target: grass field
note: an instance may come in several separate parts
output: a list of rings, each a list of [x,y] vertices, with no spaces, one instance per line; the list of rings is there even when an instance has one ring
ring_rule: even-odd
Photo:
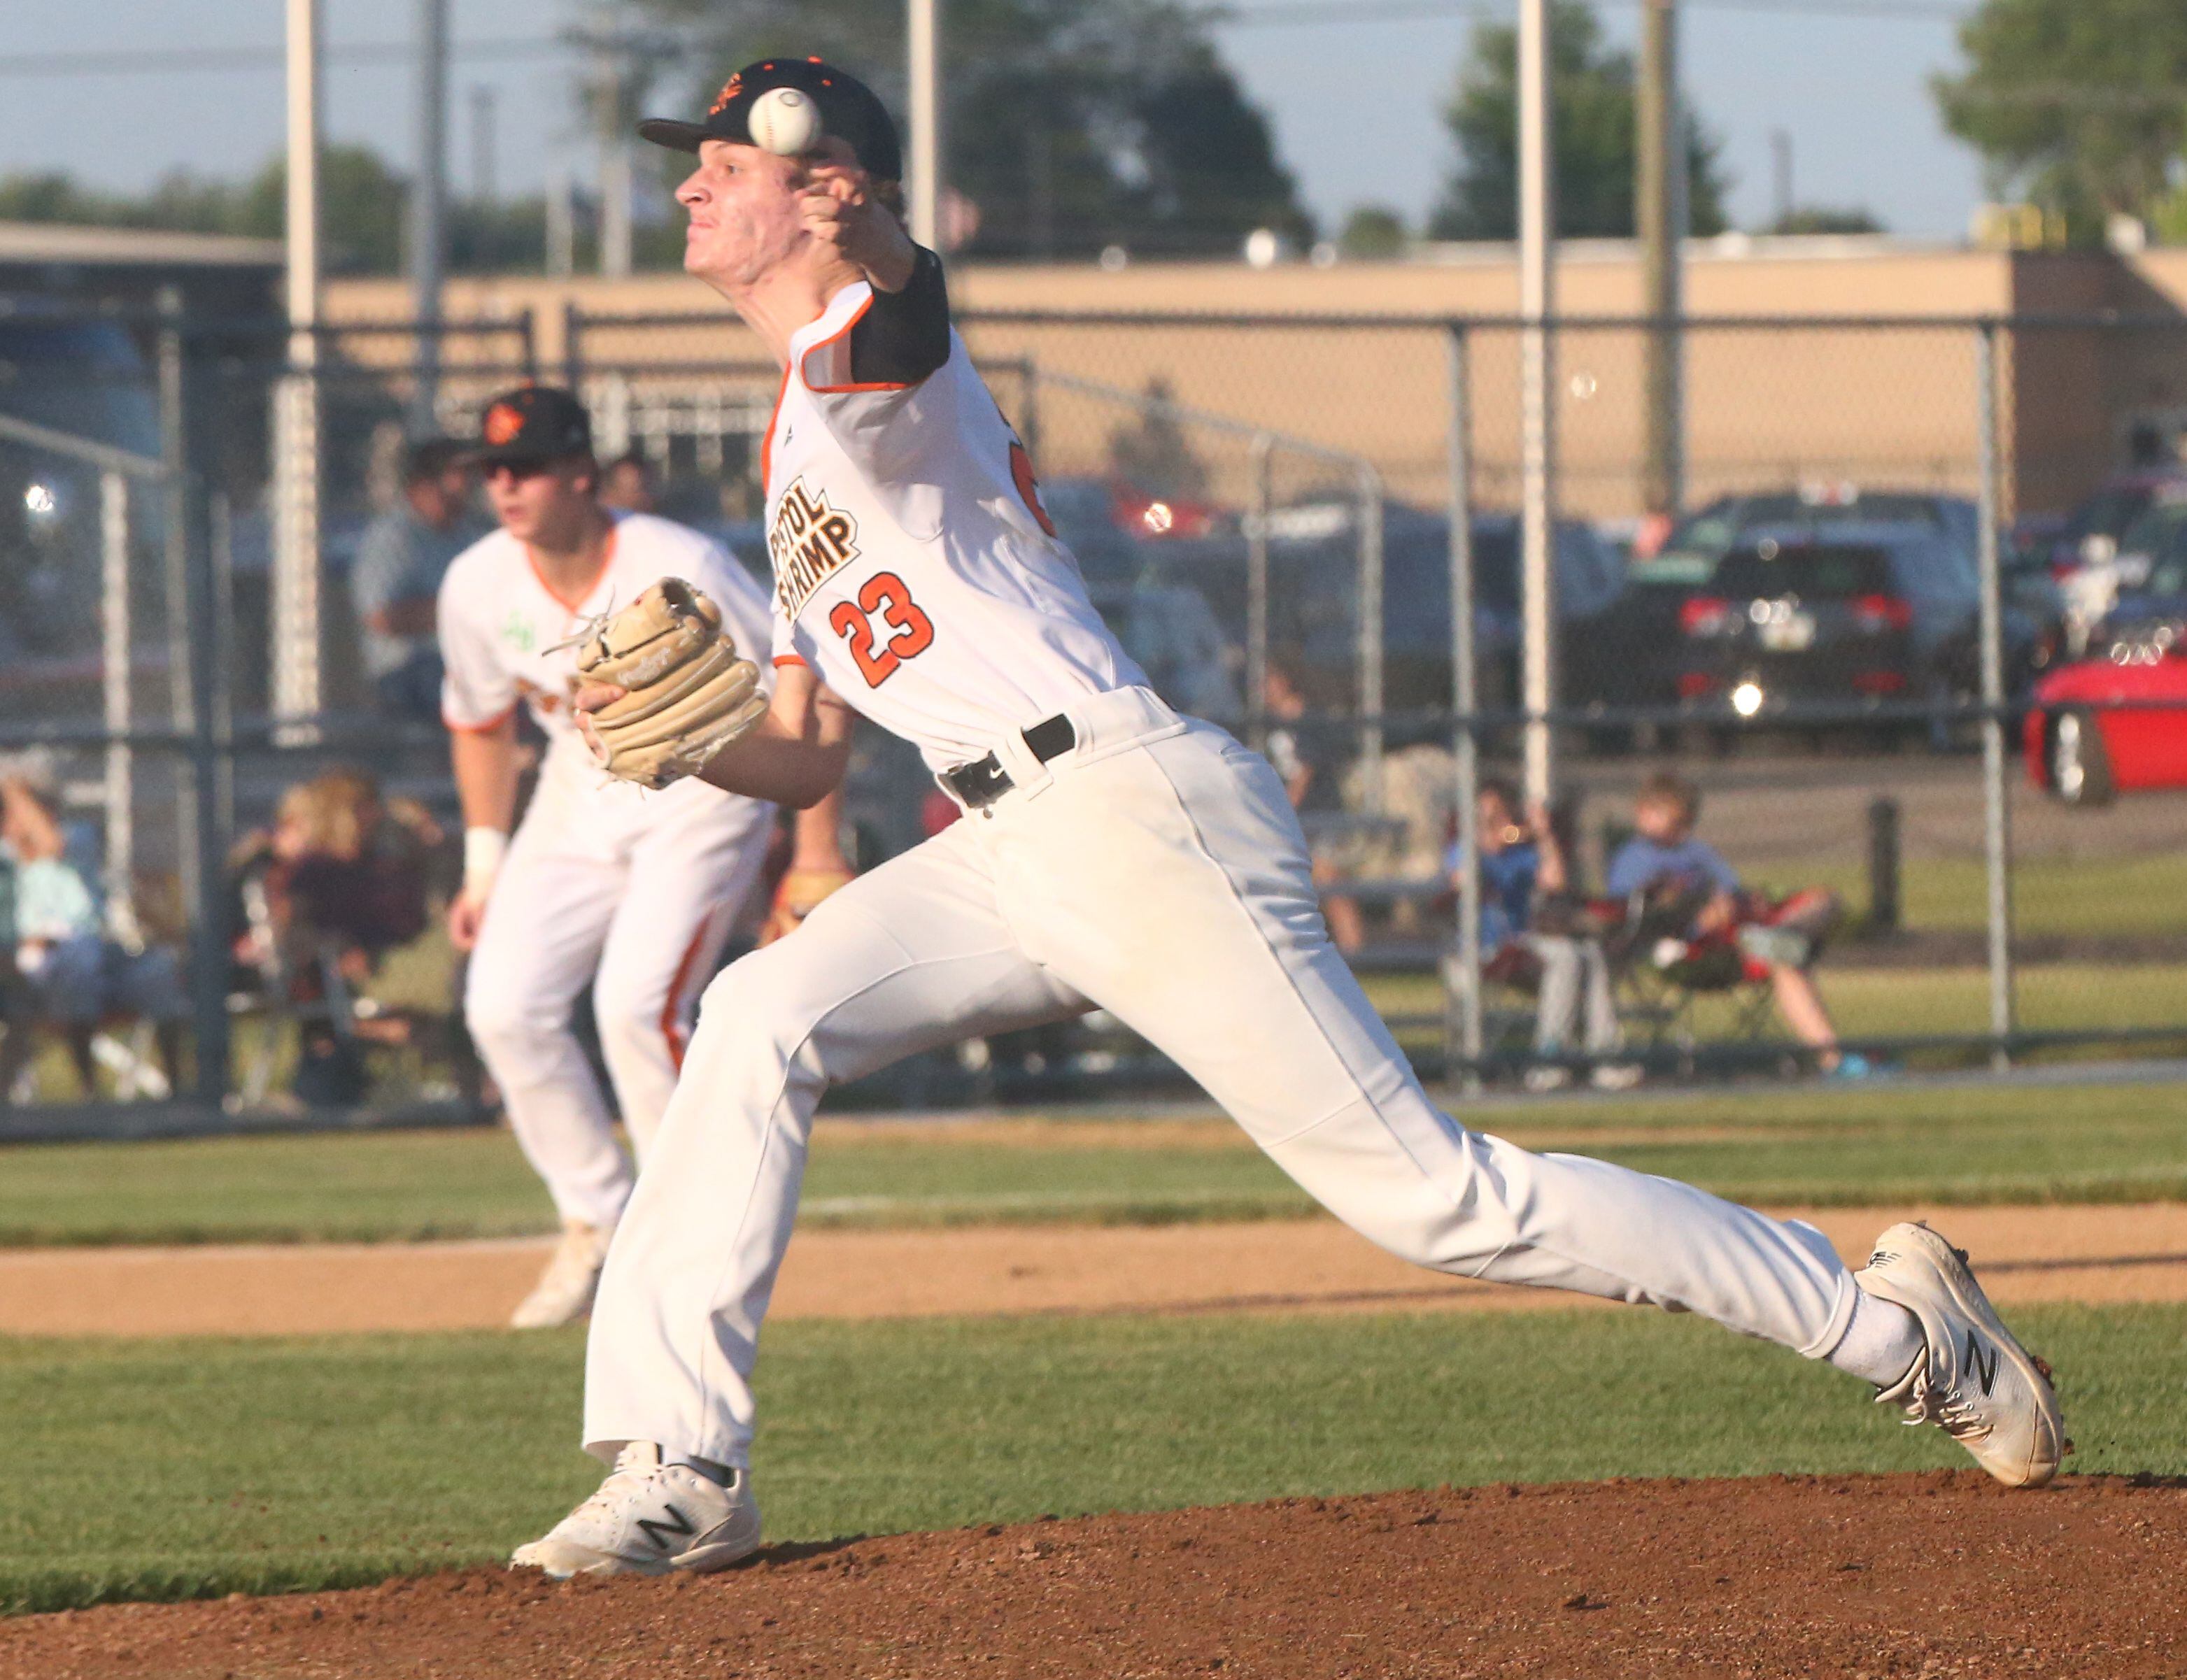
[[[2020,859],[2013,870],[2015,927],[2022,936],[2137,939],[2187,933],[2187,856],[2175,851],[2130,856]],[[1907,858],[1901,880],[1903,923],[1914,931],[1968,931],[1986,926],[1987,877],[1982,857],[1973,853],[1962,857]],[[1830,886],[1857,913],[1865,909],[1869,889],[1864,861],[1853,846],[1810,858],[1771,861],[1744,869],[1752,885],[1782,892],[1815,884]]]
[[[2108,1033],[2178,1028],[2179,1047],[2187,1042],[2187,964],[2073,964],[2021,965],[2016,972],[2016,1015],[2023,1030]],[[1897,1040],[1952,1035],[1979,1037],[1989,1031],[1988,977],[1981,968],[1886,969],[1853,967],[1846,962],[1825,961],[1818,972],[1819,986],[1841,1034],[1849,1039]],[[1386,1016],[1428,1017],[1432,1026],[1399,1032],[1408,1047],[1440,1048],[1443,997],[1435,976],[1375,975],[1367,989]],[[1704,997],[1697,1005],[1693,1026],[1702,1042],[1732,1033],[1732,1006],[1726,999]]]
[[[1740,1200],[1785,1203],[2105,1201],[2187,1198],[2187,1094],[2171,1086],[1917,1090],[1881,1086],[1550,1107],[1468,1107],[1465,1120],[1532,1146],[1569,1149],[1697,1183]],[[519,1234],[552,1228],[546,1196],[505,1132],[482,1130],[229,1138],[188,1142],[15,1147],[0,1158],[0,1245],[213,1241],[359,1240]],[[935,1127],[854,1122],[823,1124],[806,1185],[807,1223],[888,1225],[1044,1222],[1138,1222],[1306,1214],[1312,1205],[1227,1122],[1150,1127],[1057,1119]]]
[[[774,1540],[1400,1486],[1647,1475],[1911,1469],[1965,1463],[1939,1432],[1900,1429],[1841,1374],[1700,1323],[1653,1313],[980,1322],[777,1326],[762,1372],[761,1492]],[[491,1559],[548,1525],[594,1485],[598,1469],[573,1449],[582,1347],[576,1334],[104,1345],[0,1340],[0,1610],[366,1582],[393,1573]],[[2187,1308],[2032,1310],[2024,1328],[2062,1370],[2082,1470],[2187,1472],[2176,1364]]]

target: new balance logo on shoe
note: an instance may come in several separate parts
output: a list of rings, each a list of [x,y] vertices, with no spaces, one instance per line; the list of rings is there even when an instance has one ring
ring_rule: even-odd
[[[678,1507],[672,1505],[666,1509],[673,1523],[649,1519],[640,1519],[636,1525],[657,1550],[665,1554],[672,1550],[668,1536],[689,1538],[695,1533],[694,1525]]]
[[[1982,1394],[1987,1397],[1993,1391],[2001,1357],[1999,1351],[1993,1346],[1989,1349],[1987,1362],[1983,1360],[1983,1346],[1975,1329],[1970,1327],[1966,1333],[1966,1360],[1968,1368],[1978,1376]]]

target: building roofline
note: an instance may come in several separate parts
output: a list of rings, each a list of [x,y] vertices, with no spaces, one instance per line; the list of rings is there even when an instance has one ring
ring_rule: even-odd
[[[0,222],[0,264],[71,264],[118,267],[173,267],[279,268],[284,261],[284,244],[278,240],[136,228]]]

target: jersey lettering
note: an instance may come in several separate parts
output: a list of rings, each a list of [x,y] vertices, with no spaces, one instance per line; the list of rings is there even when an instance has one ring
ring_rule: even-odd
[[[801,475],[784,490],[767,536],[770,556],[776,577],[776,599],[783,615],[793,619],[821,582],[859,554],[858,526],[855,517],[830,505],[825,491],[808,490]]]
[[[894,572],[880,572],[869,578],[861,587],[856,602],[841,601],[829,611],[829,627],[846,642],[854,660],[869,688],[879,688],[907,660],[915,657],[932,645],[935,628],[928,616],[912,599],[908,587]],[[895,634],[876,649],[871,616],[876,613]]]

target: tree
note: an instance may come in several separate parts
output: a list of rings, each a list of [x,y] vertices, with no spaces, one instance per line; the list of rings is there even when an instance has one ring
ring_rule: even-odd
[[[1770,226],[1767,232],[1778,235],[1852,235],[1880,233],[1886,231],[1881,222],[1867,208],[1812,205],[1792,208]]]
[[[1947,128],[1982,153],[1993,196],[2016,194],[2066,216],[2069,237],[2079,243],[2100,243],[2109,215],[2162,218],[2178,188],[2174,174],[2187,160],[2187,9],[2176,0],[1987,0],[1959,31],[1968,65],[1959,76],[1935,77],[1932,88]]]
[[[1249,231],[1266,225],[1302,244],[1313,235],[1292,178],[1279,163],[1265,117],[1246,100],[1195,9],[1176,0],[953,0],[949,11],[948,177],[981,211],[975,252],[1010,256],[1088,255],[1113,243],[1144,251],[1232,254]],[[755,0],[726,9],[716,0],[638,0],[655,21],[688,31],[694,53],[727,70],[772,52],[823,55],[861,75],[901,116],[905,106],[902,0]]]
[[[327,249],[326,265],[330,272],[391,273],[402,267],[408,182],[366,147],[335,144],[323,148],[319,166],[322,221]],[[285,222],[286,159],[278,156],[261,168],[244,194],[241,232],[267,238],[280,238]]]
[[[1551,79],[1557,233],[1564,237],[1626,237],[1634,233],[1634,179],[1637,135],[1634,62],[1630,54],[1605,48],[1597,20],[1586,0],[1551,0]],[[1476,240],[1513,239],[1517,231],[1517,34],[1510,25],[1477,25],[1445,120],[1460,155],[1429,227],[1435,238]],[[1727,226],[1723,204],[1725,185],[1718,159],[1722,146],[1689,112],[1686,119],[1690,229],[1705,236]]]
[[[278,239],[284,225],[285,160],[277,155],[245,185],[205,180],[185,172],[171,173],[141,198],[84,188],[65,173],[0,178],[0,220],[143,228]],[[405,183],[367,148],[335,144],[323,150],[321,166],[323,209],[330,269],[390,273],[400,267]]]
[[[1402,255],[1410,239],[1401,213],[1384,205],[1363,205],[1352,211],[1337,240],[1340,248],[1347,257],[1367,260],[1386,260]]]

